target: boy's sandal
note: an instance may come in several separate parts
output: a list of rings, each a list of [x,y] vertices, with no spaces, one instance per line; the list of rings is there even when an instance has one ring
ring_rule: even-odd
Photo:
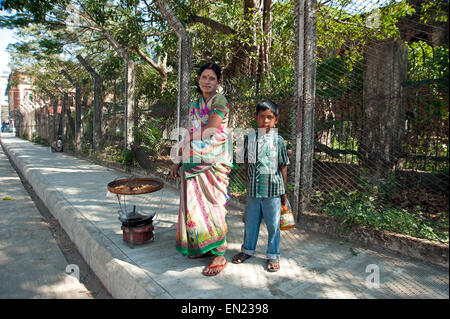
[[[267,271],[271,272],[275,272],[279,271],[280,267],[280,264],[278,259],[268,259],[267,264]]]
[[[224,269],[228,262],[226,260],[225,263],[221,265],[219,265],[211,266],[211,264],[206,267],[202,273],[203,275],[208,276],[215,276],[217,275]],[[211,270],[215,270],[214,272],[210,273],[208,271]]]
[[[232,263],[239,264],[244,262],[249,258],[253,256],[246,254],[242,252],[241,252],[237,254],[233,257]]]

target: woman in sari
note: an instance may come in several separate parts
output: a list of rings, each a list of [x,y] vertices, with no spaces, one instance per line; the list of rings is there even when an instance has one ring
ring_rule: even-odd
[[[220,83],[221,71],[219,66],[213,63],[207,63],[198,70],[198,90],[201,94],[200,99],[190,105],[187,126],[188,131],[180,149],[182,162],[173,165],[171,172],[172,177],[176,178],[181,177],[180,203],[176,239],[176,249],[181,253],[189,258],[196,258],[210,256],[214,257],[209,265],[204,269],[203,274],[207,276],[213,276],[219,274],[227,264],[224,254],[227,248],[226,237],[227,233],[226,214],[226,205],[229,198],[227,191],[229,180],[228,176],[232,165],[232,150],[229,137],[231,132],[228,127],[229,105],[225,97],[215,91]]]

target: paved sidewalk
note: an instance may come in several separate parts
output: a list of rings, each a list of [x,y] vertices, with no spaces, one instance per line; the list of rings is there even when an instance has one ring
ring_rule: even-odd
[[[20,298],[25,299],[46,299],[61,298],[91,299],[92,297],[84,285],[80,283],[76,277],[65,273],[68,263],[31,198],[21,182],[19,177],[0,147],[0,299]],[[68,270],[76,269],[72,266]]]
[[[267,233],[262,225],[255,258],[250,259],[243,265],[229,264],[218,277],[205,277],[200,273],[209,262],[208,258],[190,260],[180,255],[175,249],[175,237],[178,207],[178,191],[168,186],[157,192],[138,196],[129,196],[141,211],[158,213],[155,223],[155,240],[131,249],[122,239],[121,223],[117,219],[119,206],[117,199],[106,191],[106,185],[115,179],[129,177],[124,173],[97,165],[62,153],[52,153],[46,148],[3,133],[0,140],[10,156],[39,196],[58,220],[105,287],[116,298],[227,298],[231,299],[272,298],[449,298],[449,277],[447,269],[397,255],[388,251],[367,249],[350,242],[345,242],[301,229],[282,232],[281,245],[281,270],[275,274],[265,271],[265,257]],[[230,206],[227,221],[229,226],[227,259],[231,260],[232,256],[240,250],[243,234],[243,225],[240,210]],[[379,288],[374,284],[379,277]]]

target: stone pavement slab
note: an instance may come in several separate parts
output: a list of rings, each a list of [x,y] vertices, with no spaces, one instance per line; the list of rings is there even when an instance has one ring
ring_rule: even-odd
[[[241,218],[242,210],[229,205],[227,220],[229,228],[227,258],[230,262],[222,273],[215,277],[205,277],[200,273],[209,262],[208,258],[190,260],[175,251],[175,238],[178,208],[178,190],[167,185],[158,192],[136,196],[127,196],[125,204],[130,208],[133,202],[143,212],[157,212],[155,227],[155,240],[130,248],[122,239],[121,223],[117,220],[119,205],[117,198],[107,192],[106,185],[113,180],[131,177],[125,173],[98,165],[63,153],[49,153],[48,148],[5,134],[1,141],[10,156],[43,201],[59,221],[88,263],[110,293],[116,298],[188,298],[192,299],[213,298],[241,299],[260,298],[360,298],[364,299],[381,298],[449,298],[448,269],[399,255],[386,250],[363,247],[353,242],[346,242],[300,228],[282,232],[281,245],[281,270],[275,274],[265,271],[267,234],[263,223],[255,255],[243,264],[237,265],[231,263],[232,256],[239,251],[242,243],[244,228]]]
[[[39,299],[43,298],[48,299],[62,298],[91,299],[92,297],[84,285],[79,282],[77,278],[66,273],[67,262],[51,233],[45,224],[40,213],[21,182],[19,177],[4,153],[0,148],[0,299]]]

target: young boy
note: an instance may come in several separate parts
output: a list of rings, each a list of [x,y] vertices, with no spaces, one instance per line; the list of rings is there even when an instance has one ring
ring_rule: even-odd
[[[254,254],[257,242],[262,218],[264,218],[268,231],[267,264],[267,270],[274,273],[280,269],[280,221],[281,205],[286,203],[287,166],[289,162],[284,141],[274,128],[279,119],[279,110],[277,105],[271,101],[263,101],[256,106],[256,120],[259,132],[248,135],[244,142],[244,157],[247,181],[247,198],[245,216],[245,227],[244,242],[240,253],[234,256],[233,263],[242,263]]]

